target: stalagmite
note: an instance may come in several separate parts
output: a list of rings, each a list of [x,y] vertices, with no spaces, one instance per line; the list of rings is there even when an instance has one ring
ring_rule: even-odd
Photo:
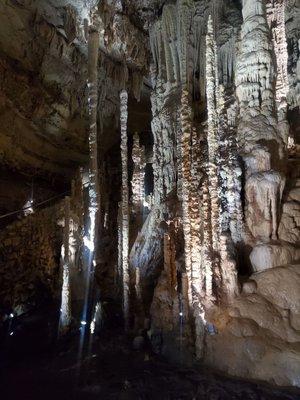
[[[205,297],[208,301],[210,305],[214,299],[213,290],[213,271],[212,248],[211,226],[210,209],[210,200],[208,187],[209,187],[208,181],[207,174],[206,175],[203,182],[202,197],[202,208],[203,230],[203,234],[201,251],[202,255],[202,269],[204,270],[205,278]]]
[[[190,226],[191,248],[192,279],[193,284],[193,288],[200,304],[204,298],[204,275],[202,270],[201,247],[201,237],[200,202],[199,189],[203,173],[201,169],[201,151],[204,151],[201,147],[200,136],[196,128],[192,128],[191,147],[191,178],[189,202],[190,206]]]
[[[202,275],[199,264],[199,254],[196,255],[192,248],[195,246],[195,252],[199,241],[198,234],[194,231],[199,223],[197,216],[193,221],[192,214],[197,212],[197,205],[193,196],[191,198],[191,190],[193,186],[193,177],[192,173],[191,144],[193,130],[192,123],[191,95],[189,88],[188,47],[189,43],[188,30],[187,31],[189,15],[192,5],[188,2],[179,2],[179,21],[180,43],[180,59],[182,88],[181,95],[181,112],[180,110],[182,132],[181,143],[181,151],[182,195],[183,226],[185,249],[185,264],[188,281],[188,299],[194,319],[195,325],[195,344],[197,357],[201,358],[203,354],[204,320],[204,316],[202,292]]]
[[[138,134],[135,134],[133,140],[132,158],[134,165],[132,180],[132,200],[133,210],[135,214],[141,214],[142,212],[143,204],[145,196],[144,191],[145,163],[144,156],[144,149],[139,143],[139,138]]]
[[[183,228],[185,244],[185,263],[187,275],[190,282],[188,296],[190,305],[193,305],[192,284],[192,276],[191,253],[191,240],[190,223],[189,200],[191,162],[190,157],[190,143],[192,130],[191,123],[191,114],[192,112],[189,103],[189,93],[187,87],[182,89],[181,106],[181,116],[182,134],[181,143],[182,165],[182,192]]]
[[[213,280],[219,289],[221,285],[221,277],[219,253],[220,247],[220,217],[221,205],[219,199],[219,171],[218,166],[220,162],[219,135],[219,111],[218,107],[219,91],[218,66],[217,47],[214,36],[213,23],[211,16],[209,16],[208,23],[206,41],[206,86],[207,108],[208,117],[207,124],[208,167],[208,179],[210,203],[210,222],[212,244],[213,260]]]
[[[164,253],[164,270],[168,276],[168,280],[171,293],[173,295],[175,291],[177,283],[177,277],[175,259],[176,253],[174,241],[174,221],[168,223],[168,232],[164,234],[163,255]]]
[[[88,29],[88,91],[89,113],[89,171],[88,194],[88,217],[87,221],[88,225],[85,230],[84,243],[87,250],[86,255],[86,288],[85,301],[82,320],[86,322],[91,320],[94,306],[94,269],[96,264],[99,220],[100,200],[99,178],[98,167],[98,132],[97,125],[98,103],[98,64],[100,37],[100,25],[101,23],[97,8],[90,9],[90,23]],[[85,328],[82,333],[85,335]]]
[[[235,132],[228,119],[228,113],[226,112],[224,87],[220,84],[216,101],[218,113],[219,156],[219,166],[218,171],[219,179],[220,219],[220,237],[219,241],[220,263],[220,270],[222,286],[219,288],[223,299],[231,300],[238,292],[237,270],[233,252],[233,243],[239,243],[242,239],[243,228],[242,221],[242,208],[240,199],[241,193],[241,171],[237,157],[237,147],[235,141]]]
[[[117,262],[116,279],[116,285],[122,284],[122,202],[119,202],[118,205],[117,225],[118,227],[118,257]]]
[[[92,16],[92,23],[89,27],[88,50],[88,78],[89,100],[89,154],[90,158],[89,173],[89,215],[90,219],[89,238],[90,248],[93,253],[97,243],[98,215],[100,206],[98,168],[98,141],[97,122],[98,100],[98,58],[99,54],[100,28],[100,21],[94,9],[95,15]]]
[[[128,95],[126,90],[122,90],[120,94],[120,115],[121,137],[121,149],[122,171],[122,236],[122,267],[123,289],[123,309],[125,325],[125,330],[128,331],[129,327],[129,311],[130,303],[129,305],[130,289],[129,262],[129,200],[128,177],[128,156],[127,131],[128,109]]]
[[[63,243],[61,253],[62,279],[62,287],[60,315],[60,320],[59,327],[60,333],[63,333],[70,327],[72,315],[71,314],[71,298],[70,275],[70,257],[69,246],[70,224],[70,198],[66,196],[65,201],[65,206],[64,213],[65,215],[64,220],[63,239]]]
[[[240,105],[240,118],[238,130],[239,138],[239,143],[244,152],[243,156],[246,168],[246,183],[245,187],[246,197],[246,220],[248,228],[256,240],[263,238],[269,240],[271,236],[274,240],[277,236],[277,229],[278,207],[280,203],[285,182],[283,174],[272,169],[273,159],[282,160],[283,141],[277,126],[276,118],[274,86],[274,68],[272,56],[272,46],[269,28],[267,24],[265,6],[262,0],[243,0],[243,21],[240,48],[238,53],[236,83],[237,87],[237,94]]]
[[[225,108],[225,99],[222,99],[222,94],[220,91],[220,97],[221,107],[224,107],[224,112],[226,112],[225,118],[227,122],[227,145],[225,149],[227,155],[227,159],[224,170],[224,173],[227,177],[226,197],[227,209],[226,221],[229,223],[229,227],[226,223],[224,231],[229,228],[233,242],[236,244],[242,241],[244,233],[243,211],[241,198],[242,188],[242,171],[238,157],[238,149],[236,136],[237,124],[237,115],[238,113],[236,100],[230,99],[230,104]]]
[[[195,328],[195,344],[197,357],[201,358],[203,354],[204,322],[204,311],[203,307],[201,271],[199,269],[199,254],[196,255],[193,249],[194,245],[197,252],[198,238],[198,234],[192,230],[197,228],[198,223],[197,216],[192,225],[191,212],[191,207],[197,207],[191,198],[191,185],[193,185],[191,172],[192,168],[191,161],[191,149],[192,125],[192,111],[190,105],[189,94],[187,86],[182,89],[181,104],[181,114],[182,136],[181,140],[182,174],[182,207],[183,217],[182,221],[184,236],[185,265],[188,282],[188,299],[190,310],[194,318]],[[196,208],[192,212],[197,213]]]
[[[217,100],[218,82],[217,73],[218,75],[217,61],[216,63],[217,51],[216,44],[214,38],[212,19],[210,15],[208,22],[208,26],[206,44],[206,64],[207,100],[208,122],[207,136],[208,148],[209,172],[209,186],[211,202],[211,218],[213,251],[217,252],[219,245],[219,214],[220,208],[218,197],[219,186],[218,177],[218,168],[217,166],[219,161],[218,156],[219,156],[218,139],[218,113],[216,101]]]

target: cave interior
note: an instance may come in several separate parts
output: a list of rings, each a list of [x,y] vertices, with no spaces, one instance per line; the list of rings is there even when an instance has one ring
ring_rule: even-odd
[[[300,0],[0,0],[0,389],[2,399],[120,399],[297,400],[300,396]]]

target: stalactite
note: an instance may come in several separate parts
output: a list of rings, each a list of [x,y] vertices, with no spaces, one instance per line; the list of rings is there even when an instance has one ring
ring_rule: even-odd
[[[71,314],[71,298],[70,275],[70,262],[69,255],[70,215],[70,198],[66,196],[65,201],[64,218],[63,241],[61,256],[62,274],[62,292],[61,297],[60,320],[59,328],[61,333],[63,333],[70,327],[72,315]]]
[[[272,44],[270,38],[270,32],[266,20],[265,6],[263,0],[245,0],[243,3],[243,22],[241,32],[241,39],[238,52],[236,71],[236,91],[240,106],[240,114],[241,116],[238,129],[239,145],[243,148],[245,152],[250,152],[252,147],[260,140],[275,140],[280,148],[282,141],[277,131],[276,126],[275,97],[273,88],[275,75],[272,54]]]
[[[276,95],[277,115],[280,133],[283,140],[286,146],[288,145],[289,127],[287,120],[287,98],[289,89],[288,74],[288,54],[285,27],[285,14],[286,0],[279,0],[275,2],[269,0],[267,3],[267,20],[272,33],[273,46],[276,59]]]
[[[129,311],[130,303],[129,305],[130,289],[129,262],[129,200],[128,177],[128,145],[127,132],[128,110],[128,95],[126,90],[122,90],[120,94],[120,115],[121,137],[121,149],[122,171],[122,266],[123,288],[123,309],[125,325],[125,330],[128,331],[129,327]]]
[[[170,4],[165,8],[162,16],[163,34],[163,38],[165,46],[168,52],[168,56],[166,58],[168,62],[170,72],[169,73],[169,81],[176,83],[180,82],[180,71],[178,55],[177,48],[176,23],[176,7]]]
[[[178,0],[176,4],[177,6],[177,25],[179,54],[181,82],[183,86],[188,84],[189,80],[189,29],[191,17],[190,14],[193,9],[193,2],[190,0]]]

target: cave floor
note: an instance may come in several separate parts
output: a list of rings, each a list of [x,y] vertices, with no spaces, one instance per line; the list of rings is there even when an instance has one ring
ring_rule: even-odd
[[[22,358],[8,364],[1,369],[0,399],[40,399],[44,400],[51,399],[109,399],[123,400],[130,399],[160,399],[165,400],[174,399],[243,400],[300,400],[300,394],[297,390],[279,389],[259,383],[243,381],[222,376],[207,369],[198,369],[172,365],[161,359],[142,351],[132,351],[121,336],[113,335],[98,338],[94,343],[92,351],[79,362],[78,357],[78,336],[67,343],[56,344],[55,351],[37,352],[29,357],[28,351]]]

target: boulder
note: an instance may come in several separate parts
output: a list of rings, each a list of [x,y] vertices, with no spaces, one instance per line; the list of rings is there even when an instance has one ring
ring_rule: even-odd
[[[300,202],[300,187],[295,187],[297,188],[293,188],[289,193],[289,197],[288,195],[289,200],[293,200],[299,202]]]
[[[250,259],[254,272],[258,272],[285,265],[290,264],[300,258],[300,250],[290,245],[272,244],[260,244],[254,247],[250,255]]]
[[[294,266],[279,267],[256,274],[252,275],[251,279],[255,280],[257,284],[257,293],[261,294],[265,298],[270,302],[283,309],[289,309],[292,313],[300,314],[300,265],[292,265]]]

